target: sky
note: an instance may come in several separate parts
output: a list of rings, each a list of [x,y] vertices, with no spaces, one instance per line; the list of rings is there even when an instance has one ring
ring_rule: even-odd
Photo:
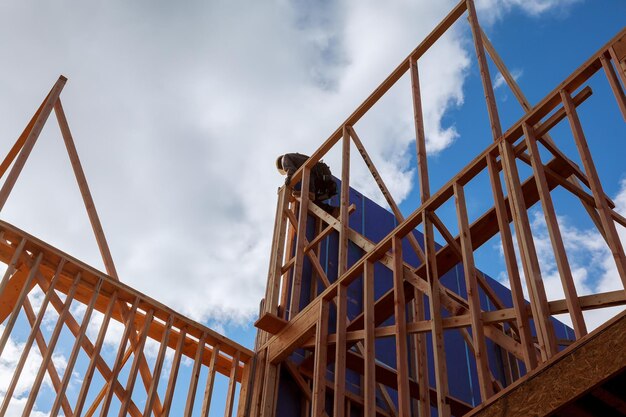
[[[312,153],[455,5],[453,1],[391,1],[382,6],[374,1],[196,1],[181,4],[113,1],[96,5],[67,0],[55,3],[4,1],[0,6],[0,144],[8,150],[60,73],[69,78],[61,97],[77,147],[121,280],[171,307],[222,332],[249,347],[253,341],[253,321],[265,290],[277,188],[283,181],[274,168],[275,156],[287,152]],[[621,28],[626,10],[624,1],[542,0],[477,0],[480,22],[533,104],[539,100]],[[463,18],[419,62],[432,190],[437,189],[491,142],[468,22]],[[0,217],[100,269],[104,270],[55,120],[51,117]],[[355,127],[394,196],[406,215],[418,207],[409,78],[405,77]],[[625,200],[624,169],[607,147],[625,133],[617,113],[610,113],[610,124],[590,123],[599,140],[591,148],[603,162],[600,171],[609,195]],[[504,128],[522,115],[513,97],[491,69]],[[377,201],[383,201],[363,165],[353,164],[352,185]],[[497,277],[504,269],[503,263],[478,253],[478,266]],[[594,233],[566,208],[562,220],[577,234]],[[483,209],[481,200],[468,199],[471,216]],[[324,158],[340,174],[337,151]],[[602,104],[615,108],[605,84],[598,91],[606,96]],[[594,280],[610,272],[598,266]],[[498,252],[492,242],[485,249]]]
[[[0,146],[8,150],[60,74],[69,77],[61,98],[121,281],[251,348],[254,338],[253,323],[265,288],[277,191],[283,180],[273,167],[276,156],[286,152],[312,153],[456,4],[453,0],[375,1],[232,0],[188,1],[183,4],[161,1],[89,3],[67,0],[51,3],[5,1],[0,6]],[[537,102],[624,26],[626,3],[620,0],[477,0],[479,21],[532,104]],[[469,26],[463,17],[419,62],[432,191],[440,187],[492,141]],[[54,116],[48,122],[0,218],[104,271]],[[405,216],[419,207],[409,78],[405,76],[355,127]],[[623,164],[625,126],[601,72],[590,81],[595,95],[578,109],[607,194],[614,198],[619,211],[626,214],[626,170]],[[579,293],[621,289],[610,254],[574,199],[558,191],[557,210]],[[542,211],[535,207],[530,213],[549,299],[563,298]],[[492,65],[491,72],[504,130],[521,116],[522,111]],[[498,240],[489,241],[476,254],[477,267],[503,282],[505,269]],[[493,204],[485,177],[466,190],[470,219],[474,219]],[[373,200],[384,203],[362,163],[353,154],[351,184]],[[552,136],[570,156],[574,150],[567,124],[561,122]],[[454,213],[448,204],[437,212],[456,234]],[[4,357],[0,363],[0,381],[5,381],[15,363]],[[324,158],[337,175],[341,172],[337,150]],[[586,315],[594,327],[615,312]],[[21,346],[11,339],[7,356],[16,358]],[[115,340],[109,341],[108,357],[115,356]],[[65,357],[60,354],[54,361],[62,370]]]

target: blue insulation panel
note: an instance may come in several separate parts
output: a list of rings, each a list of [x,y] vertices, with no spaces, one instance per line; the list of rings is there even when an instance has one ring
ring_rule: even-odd
[[[472,355],[459,330],[447,330],[444,334],[444,340],[448,373],[450,395],[473,405],[480,404],[480,395],[476,370]],[[350,215],[350,228],[376,243],[383,239],[396,225],[396,220],[393,214],[351,188],[350,193],[350,203],[355,204],[356,210]],[[300,415],[304,399],[288,373],[281,371],[276,416],[283,417]],[[334,282],[337,278],[338,234],[334,232],[321,242],[318,256],[330,282]],[[304,308],[323,288],[321,281],[313,282],[312,267],[306,256],[303,269],[300,309]],[[488,361],[495,377],[505,386],[505,353],[488,339],[487,344]],[[467,295],[462,264],[458,264],[439,278],[443,285],[464,297]],[[381,362],[395,368],[395,338],[377,338],[375,348],[377,361]],[[362,312],[362,278],[359,278],[348,287],[348,319],[351,320]],[[377,263],[375,267],[375,297],[379,297],[391,289],[393,284],[391,271]],[[508,289],[485,274],[487,281],[507,307],[512,307],[511,293]],[[360,375],[347,369],[346,377],[348,390],[360,395]],[[420,264],[406,237],[403,241],[403,251],[405,262],[415,266]],[[429,381],[433,388],[435,379],[431,335],[427,332],[427,347],[429,363]],[[553,319],[557,339],[570,339],[574,332],[565,325]],[[348,255],[348,267],[359,261],[364,252],[350,241]],[[329,326],[329,333],[335,333],[336,311],[331,303]],[[480,293],[481,305],[484,310],[495,309],[481,289]],[[306,356],[306,351],[298,350],[289,358],[299,365]],[[307,232],[309,240],[315,236],[315,221],[309,217]],[[332,397],[327,393],[327,413],[332,416]],[[423,237],[419,231],[413,231],[418,242],[423,248]],[[334,207],[339,205],[338,196],[329,201]],[[426,319],[429,319],[428,300],[425,296]],[[525,372],[523,363],[515,361],[522,374]],[[397,393],[389,388],[390,396],[396,401]],[[328,368],[328,376],[332,379],[333,363]],[[391,325],[395,322],[391,318],[381,325]],[[376,400],[381,407],[386,407],[380,397]],[[353,416],[360,415],[359,410],[353,410]],[[437,415],[434,407],[432,415]]]

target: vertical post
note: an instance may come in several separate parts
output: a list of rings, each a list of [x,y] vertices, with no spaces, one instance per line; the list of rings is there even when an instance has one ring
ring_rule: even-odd
[[[231,374],[230,374],[229,383],[226,396],[226,404],[224,417],[231,417],[234,406],[234,402],[237,374],[239,367],[239,360],[240,354],[238,350],[232,358]]]
[[[349,212],[348,214],[350,186],[349,188],[350,162],[350,136],[348,132],[348,127],[344,125],[343,128],[342,151],[342,164],[341,185],[340,208],[340,219],[341,227],[339,241],[339,249],[338,272],[337,277],[340,278],[347,269],[348,261],[348,246]]]
[[[329,304],[327,300],[322,300],[320,304],[319,316],[316,328],[316,339],[312,398],[312,417],[322,417],[325,413],[325,396],[327,360]]]
[[[531,163],[546,222],[554,253],[558,271],[562,284],[568,308],[572,321],[576,338],[578,339],[587,334],[587,330],[575,286],[558,223],[556,214],[548,186],[547,181],[536,140],[533,127],[524,122],[522,126],[526,139],[527,147],[530,154]]]
[[[140,360],[148,335],[149,329],[153,319],[154,312],[151,308],[144,318],[145,322],[138,342],[134,348],[133,356],[133,361],[129,373],[125,390],[125,397],[122,402],[118,416],[119,417],[125,417],[132,400],[132,394],[137,377]]]
[[[497,108],[488,66],[484,50],[481,31],[476,12],[473,0],[467,0],[467,4],[468,16],[473,36],[476,53],[480,70],[487,108],[489,116],[492,134],[494,141],[502,135],[502,131]]]
[[[425,136],[424,130],[418,64],[416,59],[410,59],[410,68],[415,129],[416,135],[416,146],[419,184],[420,188],[420,200],[422,204],[430,198],[430,193]],[[418,333],[411,336],[410,345],[413,360],[411,366],[411,371],[418,382],[419,390],[418,402],[419,414],[423,416],[430,415],[430,401],[427,354],[426,349],[426,339],[424,334]],[[415,287],[413,300],[411,306],[409,319],[415,321],[423,321],[425,317],[424,306],[424,294]],[[422,262],[427,262],[425,254]]]
[[[616,263],[617,269],[625,289],[626,289],[626,258],[624,254],[624,250],[611,215],[600,180],[589,150],[587,143],[575,106],[572,101],[571,97],[567,91],[561,89],[560,93],[577,147],[590,184],[596,206],[598,210],[601,220],[612,255]]]
[[[286,198],[287,187],[282,187],[278,193],[278,197],[274,230],[274,234],[272,242],[271,256],[268,277],[268,283],[265,298],[265,312],[276,315],[278,314],[278,307],[281,277],[281,272],[284,252],[285,234],[287,223],[285,220]]]
[[[398,397],[398,411],[400,416],[407,416],[411,414],[410,401],[411,396],[409,389],[409,370],[407,344],[406,313],[406,305],[404,291],[403,266],[402,241],[401,238],[394,236],[392,241],[393,263],[394,310],[395,322],[396,364],[397,371]]]
[[[244,364],[243,372],[240,385],[239,397],[238,402],[237,413],[237,417],[248,417],[248,403],[249,393],[251,386],[252,366],[252,362],[250,361]]]
[[[496,213],[507,271],[508,273],[512,299],[516,315],[516,322],[523,351],[524,362],[527,370],[533,370],[537,365],[537,359],[532,338],[521,281],[511,233],[509,224],[510,220],[506,207],[499,172],[494,154],[487,154],[487,162]]]
[[[78,355],[81,347],[82,341],[86,335],[86,331],[89,324],[94,307],[99,295],[103,279],[100,279],[93,290],[93,294],[82,321],[78,336],[77,336],[65,369],[63,378],[60,390],[54,402],[50,412],[50,417],[56,417],[61,405],[61,400],[65,395],[66,390],[69,384]]]
[[[61,311],[49,340],[46,351],[42,352],[43,356],[39,370],[32,385],[29,395],[23,410],[22,417],[27,417],[31,412],[48,367],[51,362],[53,353],[59,338],[66,316],[69,314],[71,305],[77,289],[81,274],[79,272],[76,276],[65,300],[64,307],[62,311]]]
[[[433,351],[435,370],[435,378],[437,393],[437,402],[436,406],[440,417],[450,417],[450,409],[447,399],[449,393],[443,334],[443,326],[441,314],[441,308],[439,278],[437,270],[436,251],[433,227],[428,210],[422,212],[424,228],[424,238],[427,262],[426,263],[427,279],[429,286],[429,303]]]
[[[104,342],[108,327],[114,308],[117,303],[117,299],[118,295],[116,290],[111,296],[96,341],[87,370],[86,370],[76,403],[74,416],[80,416],[82,412],[86,398],[97,363],[97,358],[98,358]],[[49,289],[49,294],[53,289]]]
[[[470,235],[469,224],[463,187],[460,183],[455,182],[453,186],[455,198],[463,265],[464,269],[471,324],[474,353],[481,395],[481,399],[485,401],[493,395],[493,387],[491,383],[483,324],[481,316],[481,310],[478,286],[476,276],[476,272],[473,255],[473,248]]]
[[[181,360],[184,343],[186,336],[186,332],[185,328],[181,328],[178,337],[179,337],[171,366],[169,379],[164,399],[162,415],[161,417],[168,417],[170,412],[176,383]]]
[[[150,417],[157,394],[158,384],[162,370],[166,352],[167,350],[167,345],[173,322],[173,316],[169,316],[160,343],[159,349],[154,367],[153,378],[150,387],[147,392],[147,397],[143,415],[146,417]]]
[[[618,79],[614,69],[609,59],[606,58],[604,54],[600,55],[600,60],[606,75],[615,97],[624,119],[626,122],[626,97]],[[619,62],[615,61],[618,66]]]
[[[622,65],[621,67],[620,61],[615,52],[614,48],[612,46],[607,49],[611,58],[615,64],[618,70],[619,77],[620,77],[622,82],[626,87],[626,70]]]
[[[139,297],[135,297],[132,307],[127,313],[125,323],[125,329],[122,335],[118,349],[118,352],[108,380],[108,386],[105,398],[104,398],[100,414],[101,417],[107,417],[110,406],[115,389],[114,388],[123,365],[126,345],[135,325],[134,321],[139,301]],[[123,302],[120,307],[125,307],[125,303]]]
[[[347,315],[347,286],[339,284],[337,292],[336,310],[337,312],[336,325],[335,370],[334,375],[335,379],[334,384],[334,417],[345,417],[345,393],[346,357],[346,337]]]
[[[188,417],[192,416],[199,376],[201,370],[202,360],[202,356],[203,356],[206,338],[206,334],[202,334],[201,338],[199,340],[194,361],[194,365],[191,376],[190,381],[184,415]]]
[[[17,385],[20,376],[25,364],[31,348],[39,332],[40,326],[46,312],[52,292],[53,292],[60,277],[60,274],[56,274],[50,285],[50,290],[46,292],[38,313],[34,321],[30,320],[32,329],[26,342],[23,347],[13,375],[11,381],[5,391],[3,401],[0,407],[0,414],[6,413],[10,400]],[[25,308],[27,314],[29,310]]]
[[[550,312],[541,275],[539,264],[524,200],[519,179],[519,176],[512,146],[509,142],[504,141],[499,146],[500,154],[509,196],[509,202],[516,232],[524,272],[531,301],[531,307],[543,361],[547,360],[558,352],[553,328],[550,318]]]
[[[301,185],[301,192],[298,222],[298,226],[296,238],[296,249],[295,260],[293,270],[293,280],[290,306],[289,319],[295,317],[299,311],[300,307],[300,296],[301,290],[304,259],[304,249],[306,241],[307,218],[309,199],[309,193],[310,175],[311,169],[305,164],[303,167],[303,171]]]
[[[201,417],[207,417],[210,410],[210,407],[216,371],[215,367],[217,362],[217,358],[219,357],[220,345],[215,345],[213,348],[211,359],[209,364],[209,368],[205,390],[203,403],[201,411]]]
[[[374,264],[367,259],[364,266],[363,289],[364,325],[364,367],[363,390],[365,417],[375,417],[376,411],[376,388],[375,365],[375,315],[374,308],[375,304],[374,281]]]

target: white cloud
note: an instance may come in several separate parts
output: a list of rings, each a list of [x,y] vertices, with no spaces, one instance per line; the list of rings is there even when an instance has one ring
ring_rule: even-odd
[[[256,314],[265,286],[275,204],[275,192],[282,180],[272,167],[277,154],[292,151],[311,153],[450,10],[456,1],[378,3],[372,0],[357,2],[325,2],[312,7],[306,2],[194,1],[185,4],[109,2],[96,7],[69,0],[53,5],[7,2],[0,5],[0,56],[5,64],[0,68],[1,114],[0,132],[5,150],[25,125],[59,72],[70,76],[62,96],[67,117],[122,281],[193,318],[219,324],[247,323]],[[103,267],[88,230],[90,230],[53,116],[49,121],[1,217],[99,268]],[[458,135],[453,124],[441,122],[446,110],[463,102],[463,81],[470,62],[466,28],[456,25],[419,61],[427,143],[431,155],[450,146]],[[405,78],[355,127],[397,201],[404,199],[413,185],[414,172],[408,164],[414,133],[409,78]],[[353,184],[367,195],[378,196],[375,186],[362,166],[352,173]],[[340,172],[338,157],[331,155],[326,159],[336,173]],[[509,2],[494,4],[504,13],[512,7]]]
[[[493,89],[496,90],[506,85],[506,81],[503,75],[499,72],[498,72],[494,78],[493,85]],[[511,75],[514,80],[517,81],[523,74],[523,70],[519,69],[516,69],[511,71]]]

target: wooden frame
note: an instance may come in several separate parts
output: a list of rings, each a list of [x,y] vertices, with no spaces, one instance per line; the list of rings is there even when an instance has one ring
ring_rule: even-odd
[[[507,395],[506,383],[521,388],[530,378],[591,341],[582,311],[626,304],[626,290],[578,296],[553,201],[553,190],[562,188],[577,197],[604,238],[626,288],[626,257],[614,222],[626,226],[626,219],[614,211],[615,204],[606,196],[592,158],[577,108],[593,94],[585,82],[602,69],[626,121],[626,100],[622,84],[626,82],[626,29],[621,31],[534,107],[528,102],[481,29],[472,0],[461,0],[434,30],[397,67],[293,175],[290,187],[299,183],[307,191],[313,166],[341,140],[341,185],[339,218],[334,218],[316,205],[305,191],[295,198],[286,186],[279,189],[266,292],[260,311],[254,352],[185,317],[120,282],[78,155],[59,96],[67,80],[60,77],[0,165],[0,177],[9,171],[0,191],[1,211],[51,111],[55,113],[106,270],[104,274],[7,223],[0,221],[0,260],[8,266],[0,284],[0,317],[5,329],[0,339],[0,354],[5,349],[23,310],[31,329],[0,411],[6,412],[30,351],[36,342],[43,359],[23,414],[32,412],[43,377],[49,374],[56,394],[50,415],[93,414],[101,404],[100,414],[105,416],[115,396],[121,403],[119,415],[171,415],[183,355],[193,360],[192,375],[186,392],[184,415],[190,415],[202,395],[201,416],[207,416],[211,407],[216,375],[228,379],[224,416],[273,416],[276,412],[281,369],[292,375],[303,396],[302,417],[351,416],[351,410],[360,409],[365,416],[428,415],[432,404],[441,416],[462,415],[473,407],[449,394],[444,333],[460,332],[476,369],[482,402],[491,403]],[[431,194],[418,69],[422,55],[466,12],[472,31],[492,134],[482,152],[438,191]],[[406,72],[410,72],[420,203],[410,215],[404,217],[353,126]],[[354,144],[396,218],[397,226],[376,243],[349,227],[349,218],[355,207],[350,200],[350,153]],[[548,301],[527,211],[538,202],[542,206],[565,299]],[[474,252],[497,234],[501,240],[512,296],[512,307],[502,303],[474,264]],[[524,115],[503,133],[488,65],[490,57],[523,107]],[[466,185],[487,170],[494,205],[470,224],[465,193]],[[65,373],[60,376],[51,359],[61,331],[66,325],[75,339]],[[487,343],[497,344],[516,370],[504,382],[496,379],[487,359]],[[549,135],[551,129],[567,117],[579,155],[570,159]],[[108,366],[101,353],[111,319],[125,325],[113,366]],[[79,394],[73,404],[65,394],[80,350],[90,358]],[[339,243],[336,280],[320,263],[320,244],[335,233]],[[555,337],[551,316],[566,313],[572,318],[576,340],[562,342]],[[395,338],[396,369],[376,361],[376,338]],[[442,286],[440,278],[457,265],[462,266],[467,291],[461,293]],[[348,320],[347,289],[361,278],[363,307],[358,315]],[[437,212],[448,200],[455,203],[459,235],[455,237]],[[394,287],[383,295],[373,293],[378,268],[390,270]],[[159,398],[158,388],[168,347],[176,351],[163,398]],[[59,314],[47,343],[40,327],[49,305]],[[87,323],[95,310],[104,315],[95,343],[88,338]],[[143,355],[148,337],[160,345],[152,370]],[[345,372],[349,369],[362,375],[359,394],[347,389]],[[317,280],[311,288],[302,288],[305,259],[309,259]],[[105,381],[92,403],[86,403],[96,371]],[[137,380],[142,380],[147,396],[143,412],[135,404]],[[37,312],[28,297],[38,287],[46,294]],[[71,313],[71,303],[86,305],[86,312],[80,325]],[[406,240],[420,264],[409,264],[402,242]],[[347,252],[351,244],[362,250],[363,256],[351,263]],[[524,300],[518,262],[522,265],[530,300]],[[532,167],[531,177],[520,179],[519,162]],[[289,357],[297,348],[307,353],[297,366]],[[431,333],[433,361],[429,370],[426,336]],[[306,237],[307,219],[315,219],[315,237]],[[133,358],[126,381],[119,381],[120,370]],[[479,300],[482,291],[494,307],[485,311]],[[425,243],[419,244],[413,230],[421,225]],[[209,370],[203,390],[199,376],[204,366]],[[435,229],[442,233],[444,246],[436,246]],[[539,155],[544,147],[553,158],[546,163]],[[511,224],[521,253],[515,254]],[[335,332],[331,332],[331,312],[335,311]],[[559,344],[568,343],[567,351],[559,353]],[[571,161],[582,159],[582,169]],[[397,390],[397,401],[387,390]],[[518,371],[523,363],[528,374]],[[309,291],[309,304],[302,305]],[[392,317],[393,325],[382,325]]]

